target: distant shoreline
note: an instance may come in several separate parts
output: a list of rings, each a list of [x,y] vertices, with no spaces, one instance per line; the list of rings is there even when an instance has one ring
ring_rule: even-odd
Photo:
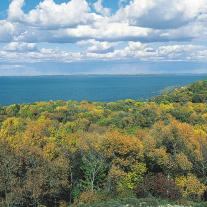
[[[151,74],[61,74],[57,75],[53,74],[43,75],[0,75],[0,78],[5,77],[56,77],[73,76],[129,76],[127,77],[134,76],[203,76],[201,75],[207,76],[207,73],[153,73]]]

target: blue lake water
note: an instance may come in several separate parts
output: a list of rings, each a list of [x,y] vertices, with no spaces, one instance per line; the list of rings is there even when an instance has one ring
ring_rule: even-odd
[[[132,76],[116,75],[91,75],[87,76],[50,76],[28,77],[0,77],[0,105],[5,105],[17,103],[29,103],[38,101],[61,100],[78,100],[101,101],[114,101],[129,98],[139,100],[145,100],[161,93],[162,90],[172,87],[181,86],[200,80],[207,79],[207,75],[136,75]]]

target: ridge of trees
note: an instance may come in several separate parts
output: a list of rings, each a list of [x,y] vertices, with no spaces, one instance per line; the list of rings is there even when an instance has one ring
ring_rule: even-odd
[[[199,81],[194,83],[187,86],[182,87],[173,89],[168,91],[163,92],[160,96],[153,98],[152,101],[154,101],[158,103],[165,102],[177,102],[184,103],[188,102],[199,103],[206,103],[207,101],[207,80],[202,80],[204,81]]]

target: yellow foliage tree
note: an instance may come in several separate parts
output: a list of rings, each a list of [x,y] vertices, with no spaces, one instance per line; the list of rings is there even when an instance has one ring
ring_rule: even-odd
[[[177,185],[180,189],[183,197],[187,199],[191,199],[195,200],[200,199],[202,195],[206,189],[206,186],[199,181],[195,175],[190,174],[186,176],[182,176],[175,179]]]

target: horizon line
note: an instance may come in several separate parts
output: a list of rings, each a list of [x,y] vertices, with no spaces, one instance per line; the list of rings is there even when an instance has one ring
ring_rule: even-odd
[[[141,73],[127,74],[119,73],[121,74],[116,73],[118,74],[103,73],[103,74],[92,73],[84,74],[86,73],[70,74],[50,74],[30,75],[24,74],[26,75],[0,75],[0,77],[36,77],[53,76],[149,76],[154,75],[152,76],[167,75],[207,75],[207,71],[206,73],[195,73],[191,72],[193,73]]]

